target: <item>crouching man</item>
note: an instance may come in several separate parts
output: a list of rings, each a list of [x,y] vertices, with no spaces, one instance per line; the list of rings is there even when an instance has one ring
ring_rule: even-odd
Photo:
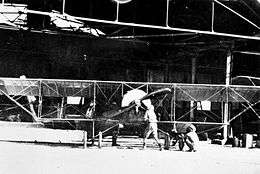
[[[199,140],[198,136],[196,132],[196,127],[193,125],[189,125],[186,130],[186,133],[184,134],[182,134],[181,138],[179,140],[179,147],[181,151],[183,150],[185,143],[189,148],[188,152],[196,152],[198,149]]]

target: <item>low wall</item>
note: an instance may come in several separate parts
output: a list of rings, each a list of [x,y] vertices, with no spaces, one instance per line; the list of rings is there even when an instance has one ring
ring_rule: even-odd
[[[0,141],[5,141],[26,142],[30,142],[51,143],[55,143],[76,144],[83,144],[84,142],[84,131],[78,130],[69,130],[51,129],[45,128],[29,127],[31,128],[19,126],[21,127],[15,127],[12,125],[8,127],[7,125],[5,126],[0,126]]]

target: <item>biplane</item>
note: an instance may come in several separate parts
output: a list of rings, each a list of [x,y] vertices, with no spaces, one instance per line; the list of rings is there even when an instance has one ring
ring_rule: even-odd
[[[142,129],[144,123],[142,119],[142,109],[136,113],[135,104],[130,102],[129,105],[122,107],[119,105],[127,92],[134,89],[143,91],[148,95],[143,95],[140,99],[151,99],[156,111],[158,118],[159,129],[168,132],[176,127],[180,132],[183,124],[194,124],[198,129],[198,133],[209,132],[219,130],[225,126],[229,126],[239,118],[244,117],[249,117],[248,113],[250,112],[252,120],[259,120],[259,102],[260,86],[231,85],[195,84],[163,83],[122,82],[108,81],[71,80],[43,79],[0,78],[1,110],[1,117],[16,113],[13,110],[22,115],[21,121],[30,121],[43,123],[46,127],[70,129],[80,129],[88,131],[90,135],[94,138],[98,132],[106,132],[123,123],[128,129],[127,133],[137,133],[138,127]],[[85,115],[90,102],[94,103],[93,107],[94,113],[90,118]],[[37,99],[34,103],[28,103],[27,96],[33,96]],[[234,112],[233,109],[239,103],[239,111]],[[192,121],[189,114],[194,111],[194,118]],[[198,104],[191,108],[190,101]],[[225,111],[224,103],[228,104],[228,111]],[[33,104],[34,112],[31,111],[30,104]],[[73,102],[69,101],[73,98]]]

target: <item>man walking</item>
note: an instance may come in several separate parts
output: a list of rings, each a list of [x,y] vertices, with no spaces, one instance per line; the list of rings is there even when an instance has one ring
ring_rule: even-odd
[[[150,100],[144,100],[143,102],[147,109],[144,116],[144,120],[148,122],[148,124],[146,128],[144,133],[143,146],[144,150],[146,147],[146,141],[149,137],[152,134],[160,149],[161,150],[162,150],[162,146],[159,141],[158,136],[157,119],[156,115],[154,111],[154,106],[152,105]]]

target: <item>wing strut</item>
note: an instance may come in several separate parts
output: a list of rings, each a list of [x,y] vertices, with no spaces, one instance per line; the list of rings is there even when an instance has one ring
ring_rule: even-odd
[[[38,119],[35,114],[34,114],[27,109],[22,105],[11,97],[5,92],[1,89],[0,90],[8,99],[9,99],[21,108],[30,115],[32,116],[33,122],[37,122],[38,120]]]

